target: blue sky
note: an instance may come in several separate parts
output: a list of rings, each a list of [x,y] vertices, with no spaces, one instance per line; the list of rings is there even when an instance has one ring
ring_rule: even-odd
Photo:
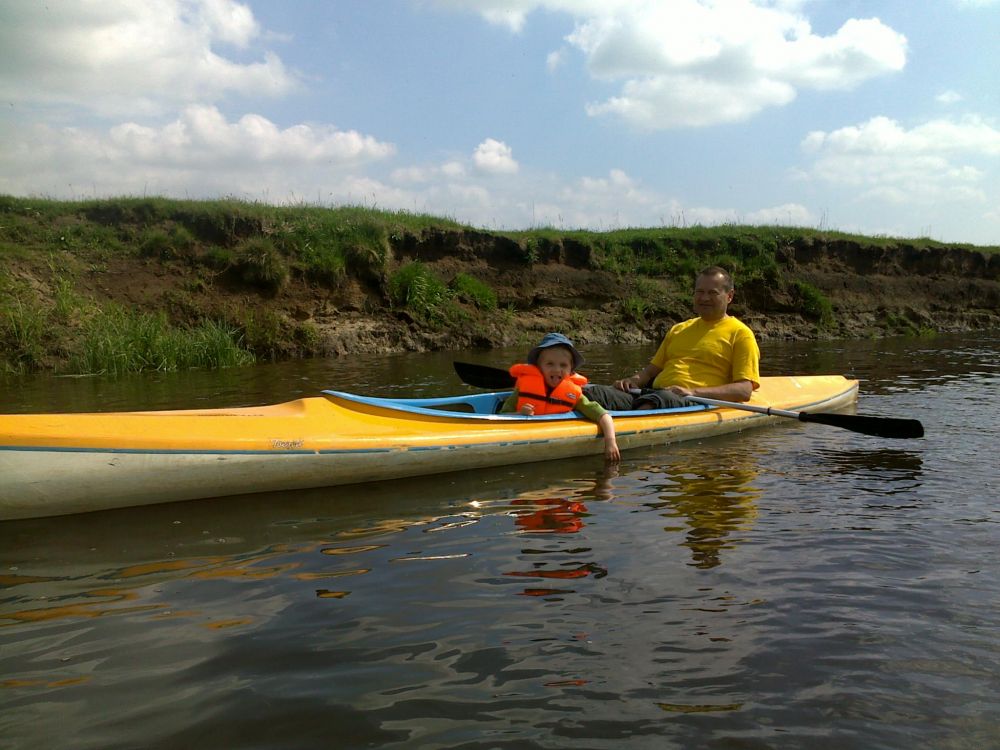
[[[1000,0],[287,0],[177,0],[135,1],[0,0],[0,193],[61,198],[150,195],[195,198],[235,197],[272,203],[357,204],[430,213],[489,228],[516,229],[537,226],[601,229],[728,223],[779,224],[986,245],[1000,245]]]

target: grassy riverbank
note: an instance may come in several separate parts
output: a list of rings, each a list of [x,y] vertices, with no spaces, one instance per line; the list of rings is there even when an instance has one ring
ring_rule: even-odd
[[[377,351],[499,345],[531,340],[538,329],[561,328],[585,340],[654,339],[669,322],[687,316],[690,279],[703,265],[720,264],[732,270],[739,286],[739,315],[758,322],[762,336],[877,335],[935,330],[934,305],[887,305],[860,278],[874,275],[906,277],[985,270],[983,283],[995,284],[997,248],[975,248],[923,240],[863,237],[801,228],[736,226],[626,229],[605,232],[563,231],[547,228],[515,232],[488,232],[434,216],[360,208],[280,207],[236,201],[176,201],[156,197],[66,202],[0,196],[0,372],[117,373],[140,370],[232,366],[256,361]],[[944,316],[952,327],[989,325],[1000,312],[1000,302],[987,294],[987,305],[965,321],[960,305]],[[860,328],[852,313],[864,308],[866,294],[871,307],[884,307],[883,319]],[[858,266],[836,280],[837,263]]]

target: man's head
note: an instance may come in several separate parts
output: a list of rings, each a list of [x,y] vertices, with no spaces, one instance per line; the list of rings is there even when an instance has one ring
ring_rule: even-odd
[[[731,275],[724,268],[713,266],[704,269],[697,275],[694,293],[694,310],[704,321],[713,322],[727,317],[727,309],[734,296],[734,287]]]

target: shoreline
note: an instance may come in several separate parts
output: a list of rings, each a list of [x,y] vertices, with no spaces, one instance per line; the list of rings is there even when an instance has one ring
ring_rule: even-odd
[[[798,228],[741,226],[630,229],[601,232],[538,230],[493,233],[430,216],[357,208],[279,207],[237,202],[125,198],[70,203],[0,196],[0,345],[0,372],[69,374],[228,365],[313,357],[524,346],[549,330],[562,330],[581,344],[658,342],[670,324],[690,317],[692,277],[705,265],[722,265],[733,272],[737,293],[730,312],[751,327],[760,339],[854,339],[1000,329],[1000,250],[919,240],[862,237]],[[208,359],[190,359],[195,349]]]

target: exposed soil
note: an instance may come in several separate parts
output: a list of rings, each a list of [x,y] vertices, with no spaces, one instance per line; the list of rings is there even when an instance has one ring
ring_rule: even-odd
[[[273,301],[299,320],[312,319],[322,332],[328,352],[339,354],[360,351],[387,352],[405,350],[484,348],[533,342],[545,331],[562,330],[584,343],[636,343],[658,341],[671,324],[690,317],[692,279],[653,278],[663,294],[661,308],[640,323],[623,315],[621,302],[631,291],[632,280],[592,268],[589,252],[571,243],[553,246],[538,262],[526,267],[520,248],[507,239],[483,233],[436,233],[393,248],[397,265],[418,259],[446,281],[463,271],[485,281],[497,292],[500,306],[514,312],[506,319],[504,315],[474,316],[468,324],[430,331],[403,313],[390,312],[380,292],[354,281],[333,292],[300,285]],[[862,338],[933,331],[954,332],[1000,328],[1000,256],[975,250],[925,251],[902,245],[886,249],[836,242],[788,246],[779,254],[784,276],[775,281],[739,282],[731,312],[752,327],[761,339]],[[833,319],[822,321],[808,310],[795,282],[803,282],[822,292],[832,305]]]
[[[461,271],[476,277],[497,291],[500,310],[485,313],[466,304],[466,315],[445,324],[428,325],[389,303],[383,279],[361,279],[349,276],[336,284],[319,284],[295,273],[278,292],[263,292],[228,271],[212,271],[194,255],[164,259],[120,256],[88,257],[66,253],[42,258],[29,255],[4,261],[9,275],[51,299],[57,275],[69,273],[78,293],[102,304],[113,300],[141,310],[165,310],[178,323],[209,317],[241,321],[250,312],[282,322],[284,344],[273,356],[345,355],[356,351],[377,353],[517,345],[535,341],[544,331],[562,330],[583,344],[657,341],[671,323],[690,317],[691,278],[652,278],[658,304],[639,320],[624,313],[622,303],[633,291],[636,279],[597,269],[588,247],[570,239],[546,242],[532,263],[526,263],[523,249],[515,240],[485,232],[436,229],[391,238],[392,270],[417,259],[446,283]],[[847,241],[793,240],[778,251],[780,274],[775,278],[738,283],[732,312],[752,327],[761,339],[854,338],[932,331],[969,331],[1000,327],[1000,254],[962,248],[924,249],[901,243],[883,249]],[[832,317],[819,315],[802,295],[802,283],[820,292],[832,307]],[[308,342],[299,334],[308,328]]]

